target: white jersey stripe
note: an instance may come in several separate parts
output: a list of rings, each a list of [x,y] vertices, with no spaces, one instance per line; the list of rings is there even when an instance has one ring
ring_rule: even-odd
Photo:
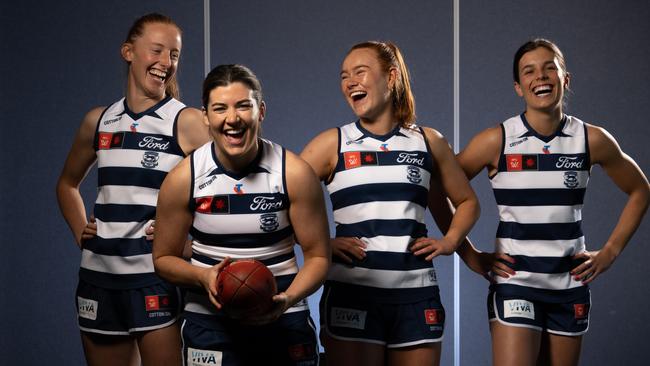
[[[415,205],[411,202],[402,201],[380,202],[367,202],[344,207],[333,212],[335,218],[341,221],[336,221],[337,224],[351,224],[365,220],[367,217],[367,212],[374,212],[374,219],[387,220],[412,219],[421,222],[424,216],[425,208],[419,205]]]
[[[506,222],[517,222],[523,224],[532,223],[570,223],[582,220],[581,210],[583,205],[565,206],[512,206],[498,205],[498,209],[501,221]]]
[[[350,283],[362,283],[366,286],[388,289],[402,288],[417,288],[433,286],[437,286],[437,282],[435,276],[435,272],[433,268],[427,268],[408,271],[399,271],[371,269],[360,267],[351,267],[333,262],[328,275],[328,280]]]

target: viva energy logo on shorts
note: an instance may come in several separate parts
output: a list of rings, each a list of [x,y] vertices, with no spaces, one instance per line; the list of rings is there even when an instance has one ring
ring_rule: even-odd
[[[215,365],[218,366],[222,365],[222,352],[216,351],[196,349],[189,347],[188,346],[187,359],[186,365],[191,366],[211,366]]]
[[[331,325],[334,326],[350,328],[359,329],[364,329],[367,312],[353,309],[333,307],[331,311]]]
[[[78,313],[79,317],[88,319],[92,320],[96,320],[97,316],[98,302],[94,300],[84,298],[77,296],[78,309]]]
[[[519,317],[531,319],[535,319],[534,304],[531,302],[524,300],[516,299],[511,300],[504,300],[504,318]]]

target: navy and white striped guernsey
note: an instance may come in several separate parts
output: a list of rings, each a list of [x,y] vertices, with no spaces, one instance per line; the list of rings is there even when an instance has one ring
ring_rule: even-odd
[[[272,272],[276,278],[279,291],[285,291],[293,280],[298,270],[294,252],[295,238],[288,211],[289,199],[286,188],[285,167],[285,149],[279,145],[264,139],[259,139],[259,155],[244,171],[237,173],[225,170],[217,158],[213,142],[207,143],[191,154],[191,187],[190,210],[195,214],[190,232],[193,238],[191,264],[198,266],[207,267],[220,263],[227,255],[234,260],[239,258],[256,259],[265,264]],[[215,314],[215,308],[209,301],[203,289],[187,292],[185,312],[209,315]],[[303,299],[286,312],[293,312],[307,309],[307,303]]]
[[[98,169],[98,194],[94,208],[94,215],[97,221],[97,236],[84,242],[81,258],[80,278],[89,283],[106,288],[138,288],[161,282],[160,278],[155,274],[151,254],[153,244],[145,239],[145,227],[154,219],[159,188],[168,172],[184,158],[184,154],[177,141],[177,119],[181,110],[185,108],[184,104],[170,97],[166,98],[142,113],[134,113],[128,107],[124,98],[108,107],[100,117],[94,139]]]
[[[586,125],[575,117],[564,116],[555,134],[548,136],[541,136],[532,129],[523,114],[502,122],[503,143],[497,173],[490,178],[499,211],[500,220],[496,236],[496,251],[507,253],[515,259],[514,269],[517,274],[507,279],[495,276],[496,284],[491,287],[501,294],[524,296],[533,300],[552,302],[565,302],[587,293],[588,287],[573,279],[569,271],[580,263],[572,260],[572,256],[585,250],[585,241],[581,227],[583,201],[590,174],[590,161]]]
[[[331,180],[326,184],[332,204],[337,237],[356,237],[367,244],[366,257],[360,261],[355,259],[351,266],[335,256],[328,277],[328,283],[335,285],[352,285],[360,292],[384,301],[399,302],[409,302],[431,297],[438,290],[436,274],[431,261],[426,261],[423,256],[415,256],[407,249],[416,238],[428,236],[424,221],[433,162],[427,141],[421,128],[414,126],[410,128],[398,127],[386,135],[381,136],[375,135],[363,128],[358,121],[339,127],[338,162]]]

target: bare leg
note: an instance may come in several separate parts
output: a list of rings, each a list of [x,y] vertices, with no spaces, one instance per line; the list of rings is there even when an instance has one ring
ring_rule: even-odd
[[[182,353],[179,323],[177,322],[167,327],[150,331],[144,332],[138,336],[138,344],[144,366],[177,366],[182,364]]]
[[[140,366],[140,357],[134,337],[123,335],[107,335],[85,332],[81,332],[81,337],[87,364],[90,366]]]
[[[497,321],[490,321],[490,327],[492,338],[493,364],[501,366],[535,366],[540,348],[541,336],[541,332],[530,328],[519,327],[503,325]]]
[[[387,365],[392,366],[412,365],[415,366],[439,366],[440,362],[441,348],[441,342],[437,342],[435,343],[428,343],[409,347],[399,348],[392,348],[388,349],[388,361]]]
[[[384,366],[385,348],[383,345],[360,342],[336,340],[324,334],[322,339],[325,350],[327,362],[328,365],[345,366]]]
[[[582,336],[562,336],[544,332],[542,335],[541,347],[537,365],[540,366],[577,366],[579,361],[582,341]]]

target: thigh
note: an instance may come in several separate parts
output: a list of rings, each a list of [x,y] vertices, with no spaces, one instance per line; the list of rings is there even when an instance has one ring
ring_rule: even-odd
[[[355,341],[340,340],[333,338],[326,334],[321,337],[324,345],[327,365],[348,366],[373,366],[385,364],[385,349],[384,345]]]
[[[553,334],[545,332],[542,336],[541,348],[537,364],[539,366],[577,366],[579,361],[582,341],[582,336],[566,336]]]
[[[404,365],[423,366],[437,366],[440,364],[441,346],[441,342],[434,343],[430,343],[407,347],[388,349],[387,362],[387,366],[400,366]]]
[[[119,335],[105,335],[101,334],[84,332],[82,330],[81,337],[86,361],[89,366],[140,366],[140,357],[136,343],[135,338],[131,336]]]
[[[540,349],[541,335],[541,331],[536,330],[529,328],[505,324],[498,321],[490,321],[490,327],[492,342],[493,364],[501,366],[535,366]]]
[[[178,366],[182,364],[181,354],[182,350],[180,336],[180,328],[177,322],[167,327],[144,332],[138,335],[138,347],[142,360],[143,366]]]

